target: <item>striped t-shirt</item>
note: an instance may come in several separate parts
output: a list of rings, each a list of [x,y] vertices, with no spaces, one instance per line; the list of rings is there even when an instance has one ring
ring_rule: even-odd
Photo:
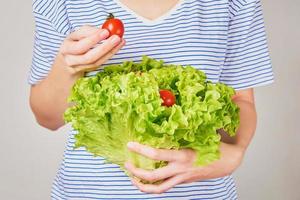
[[[273,75],[267,45],[260,0],[180,0],[169,12],[155,20],[148,20],[137,14],[117,0],[35,0],[33,4],[33,10],[36,22],[35,41],[32,65],[29,77],[29,84],[36,84],[47,76],[61,43],[68,34],[84,25],[90,25],[100,27],[107,17],[107,13],[112,13],[123,21],[125,25],[125,35],[126,45],[111,59],[104,65],[123,62],[127,60],[140,61],[143,54],[157,59],[161,59],[168,63],[184,65],[191,65],[198,69],[203,70],[207,75],[208,79],[214,82],[222,82],[233,87],[238,90],[268,84],[273,81]],[[235,185],[231,176],[178,185],[163,194],[155,195],[142,193],[136,187],[132,185],[129,179],[117,165],[105,163],[103,158],[94,157],[83,148],[74,149],[74,137],[75,131],[70,130],[69,137],[63,159],[53,184],[51,195],[52,199],[198,199],[237,199]]]

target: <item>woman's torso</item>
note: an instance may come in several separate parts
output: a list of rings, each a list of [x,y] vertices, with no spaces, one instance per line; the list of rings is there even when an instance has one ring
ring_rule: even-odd
[[[122,62],[126,60],[140,61],[143,54],[158,59],[163,59],[166,63],[170,63],[184,65],[191,65],[198,69],[203,70],[211,81],[218,82],[224,62],[226,50],[229,15],[228,8],[228,0],[195,0],[181,1],[169,12],[165,15],[153,21],[146,20],[137,15],[132,12],[122,4],[116,0],[66,0],[63,5],[66,10],[69,31],[75,30],[82,26],[87,24],[99,27],[105,20],[108,13],[112,13],[123,21],[125,25],[125,35],[126,45],[110,60],[105,65]],[[231,176],[210,180],[200,181],[192,183],[179,185],[164,194],[156,195],[144,194],[132,185],[128,177],[121,171],[117,165],[104,163],[104,159],[94,157],[82,148],[74,150],[74,136],[75,132],[71,130],[62,164],[53,185],[52,194],[52,199],[237,199],[236,195],[235,186]],[[95,72],[88,74],[92,76]]]

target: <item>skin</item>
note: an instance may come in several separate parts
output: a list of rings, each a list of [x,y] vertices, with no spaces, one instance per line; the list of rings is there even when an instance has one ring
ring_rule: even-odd
[[[221,154],[221,159],[205,167],[196,167],[192,165],[197,154],[191,149],[174,150],[156,149],[140,144],[133,142],[128,143],[129,150],[140,154],[155,160],[159,160],[168,161],[168,165],[162,168],[150,171],[137,168],[128,161],[125,165],[128,171],[135,177],[153,182],[161,180],[160,185],[144,184],[133,178],[132,183],[143,192],[160,194],[179,184],[220,177],[228,175],[235,171],[242,162],[245,152],[254,134],[256,126],[256,114],[253,89],[239,90],[233,98],[233,100],[240,108],[240,116],[241,122],[236,137],[232,138],[228,137],[224,131],[220,130],[222,140],[220,148]],[[108,32],[95,27],[85,26],[69,35],[64,41],[59,50],[50,72],[46,78],[37,84],[31,87],[30,98],[30,105],[38,123],[42,126],[51,130],[56,130],[64,125],[63,114],[68,106],[67,99],[69,95],[71,88],[77,79],[83,76],[85,72],[95,70],[109,59],[125,45],[125,40],[115,36],[108,38]],[[150,19],[154,19],[158,17],[176,4],[177,0],[173,0],[159,1],[161,10],[156,5],[155,0],[132,1],[123,0],[122,2],[133,10],[138,13],[152,13],[144,17]],[[153,8],[151,12],[143,10]],[[98,43],[105,40],[102,44]]]

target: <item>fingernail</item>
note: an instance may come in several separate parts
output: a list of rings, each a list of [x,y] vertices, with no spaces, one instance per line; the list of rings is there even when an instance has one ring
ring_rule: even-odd
[[[136,186],[138,182],[139,184],[140,180],[135,177],[132,178],[132,179],[135,185],[136,183]]]
[[[107,37],[109,34],[108,30],[104,29],[102,29],[100,33],[100,36],[103,37]]]
[[[112,44],[116,44],[120,42],[120,37],[116,36],[118,35],[112,35],[114,36],[110,36],[112,37],[111,40]]]
[[[130,166],[130,165],[127,161],[124,165],[127,170]]]
[[[127,145],[127,147],[132,148],[136,147],[135,146],[135,142],[128,142]]]
[[[131,181],[133,185],[137,186],[137,181],[133,178],[131,178]]]

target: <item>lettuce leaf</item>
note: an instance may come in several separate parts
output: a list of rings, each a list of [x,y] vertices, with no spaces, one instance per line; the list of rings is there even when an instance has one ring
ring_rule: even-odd
[[[128,141],[134,141],[157,148],[173,149],[190,148],[198,151],[196,165],[206,165],[220,158],[219,148],[221,136],[216,132],[223,128],[230,136],[234,136],[239,125],[239,109],[231,99],[235,92],[232,88],[220,83],[214,84],[206,80],[205,73],[190,66],[168,65],[163,62],[144,56],[140,63],[128,61],[118,65],[107,66],[95,76],[82,78],[78,80],[72,89],[68,102],[73,102],[73,106],[67,109],[64,115],[66,122],[70,122],[75,130],[77,130],[75,148],[82,147],[94,155],[103,157],[109,162],[117,164],[124,168],[124,163],[129,159],[138,167],[149,170],[165,166],[165,162],[151,160],[135,153],[129,152],[126,146]],[[176,104],[171,107],[162,106],[162,101],[159,94],[159,89],[169,89],[176,95]]]

